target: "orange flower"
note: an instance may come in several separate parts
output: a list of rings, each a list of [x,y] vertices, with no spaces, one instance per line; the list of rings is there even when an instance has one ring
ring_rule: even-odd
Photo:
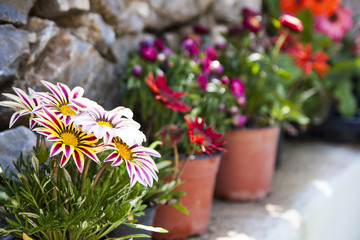
[[[308,4],[309,0],[281,0],[280,5],[281,8],[283,12],[294,14],[295,14],[302,9],[304,9],[308,7]]]
[[[313,14],[316,15],[322,15],[330,17],[340,5],[341,4],[341,0],[306,0],[309,1],[308,6]]]
[[[297,65],[302,68],[305,74],[309,74],[314,70],[322,77],[324,77],[326,72],[329,68],[327,61],[329,58],[327,54],[320,50],[319,50],[314,53],[312,51],[312,47],[309,43],[305,46],[299,43],[294,47],[290,49],[289,50],[289,54],[293,56]]]

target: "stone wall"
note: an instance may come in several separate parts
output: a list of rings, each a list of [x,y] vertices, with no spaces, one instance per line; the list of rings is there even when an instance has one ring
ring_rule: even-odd
[[[126,64],[128,52],[137,47],[139,42],[145,38],[151,38],[157,35],[174,40],[181,39],[181,33],[186,33],[193,23],[203,23],[212,26],[216,29],[221,24],[238,21],[240,9],[245,5],[259,10],[261,6],[261,0],[0,0],[0,92],[12,92],[13,85],[24,89],[31,87],[37,90],[45,90],[40,83],[42,79],[54,82],[60,81],[68,85],[72,88],[78,85],[85,89],[85,96],[94,100],[108,109],[112,108],[120,104],[120,90],[118,84],[118,78]],[[0,130],[8,129],[8,122],[13,110],[0,107]],[[1,95],[0,100],[5,100]]]

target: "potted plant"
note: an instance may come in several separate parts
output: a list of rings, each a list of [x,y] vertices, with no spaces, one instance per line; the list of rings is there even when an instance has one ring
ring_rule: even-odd
[[[221,52],[219,60],[224,67],[224,73],[230,80],[219,90],[217,99],[223,100],[223,111],[229,116],[235,115],[227,128],[226,137],[227,143],[226,147],[228,151],[224,154],[218,174],[215,195],[230,200],[256,200],[265,197],[271,190],[275,162],[279,140],[280,128],[289,128],[291,122],[296,122],[302,125],[308,124],[309,120],[303,111],[303,104],[307,98],[299,96],[306,91],[295,97],[289,90],[301,72],[292,59],[291,56],[280,51],[285,40],[289,35],[291,30],[298,31],[302,30],[302,23],[297,19],[293,18],[284,20],[281,25],[279,21],[275,21],[280,29],[279,34],[275,41],[265,34],[259,13],[250,9],[246,8],[242,10],[243,20],[241,24],[230,27],[224,36],[228,44],[227,50]],[[227,103],[227,98],[237,100]]]
[[[167,239],[180,238],[185,238],[191,235],[205,232],[209,219],[216,175],[220,160],[220,155],[213,154],[224,151],[222,138],[222,134],[215,132],[212,127],[205,124],[207,117],[199,117],[194,110],[193,98],[198,98],[192,88],[198,87],[196,76],[200,69],[200,65],[186,52],[181,51],[180,53],[168,49],[160,39],[151,42],[147,41],[141,44],[139,53],[133,55],[122,81],[126,87],[124,94],[124,100],[131,106],[142,106],[141,102],[146,102],[146,107],[138,109],[138,115],[150,130],[146,132],[158,134],[149,134],[149,139],[160,140],[163,144],[159,151],[162,155],[162,159],[173,161],[172,168],[159,175],[160,180],[166,183],[174,181],[183,183],[175,189],[186,194],[178,200],[169,198],[167,204],[161,206],[157,209],[154,222],[154,226],[162,226],[170,232],[166,234],[154,234],[153,238]],[[153,54],[158,56],[149,58],[145,53],[144,48],[153,50]],[[141,98],[134,94],[142,90]]]
[[[61,83],[53,84],[46,81],[41,81],[50,92],[35,92],[30,89],[28,94],[18,88],[14,88],[15,94],[3,93],[11,100],[0,102],[1,106],[12,107],[15,111],[10,121],[10,128],[18,118],[25,115],[29,117],[29,128],[36,133],[39,139],[34,150],[34,154],[28,158],[20,157],[16,164],[17,173],[10,172],[5,169],[0,171],[0,200],[2,207],[1,215],[5,215],[5,219],[8,225],[1,228],[0,235],[10,235],[26,239],[101,239],[121,224],[127,224],[137,228],[142,226],[130,223],[127,218],[138,213],[143,209],[142,202],[143,195],[139,185],[152,186],[157,179],[157,168],[151,156],[160,157],[159,153],[153,149],[142,146],[144,135],[139,129],[140,125],[132,119],[133,114],[130,109],[121,106],[108,112],[95,102],[83,97],[84,90],[80,87],[72,89]],[[163,230],[150,227],[144,227],[149,230]],[[122,235],[117,237],[127,237]]]

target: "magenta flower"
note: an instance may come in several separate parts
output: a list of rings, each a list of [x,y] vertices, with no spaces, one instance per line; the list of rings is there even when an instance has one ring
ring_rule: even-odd
[[[226,105],[222,103],[219,105],[219,109],[221,112],[225,112],[226,108]]]
[[[200,53],[200,51],[196,43],[193,39],[189,38],[186,38],[182,43],[182,47],[187,54],[193,57],[198,56]]]
[[[156,38],[154,42],[154,44],[158,51],[163,51],[165,49],[165,45],[164,41],[160,38]]]
[[[215,44],[215,48],[220,51],[222,51],[226,49],[227,48],[227,44],[224,40],[224,42],[217,43]]]
[[[233,78],[231,82],[231,91],[235,97],[240,98],[244,96],[245,94],[245,87],[244,82],[237,78]]]
[[[197,24],[195,25],[194,26],[194,31],[200,34],[208,34],[210,32],[210,28],[206,25],[202,24]]]
[[[242,96],[239,98],[237,98],[237,103],[241,106],[243,107],[247,105],[247,101],[245,96],[246,95]]]
[[[197,80],[201,88],[205,91],[206,91],[207,81],[208,83],[208,78],[205,74],[201,73],[197,76]]]
[[[230,108],[230,112],[234,115],[238,113],[239,111],[238,107],[237,106],[233,106]]]
[[[201,60],[200,64],[202,71],[206,74],[210,74],[211,70],[212,70],[211,67],[212,59],[211,61],[210,57],[206,56],[202,59]]]
[[[149,61],[154,62],[157,60],[157,50],[152,46],[148,46],[144,45],[146,46],[141,46],[140,50],[140,54],[146,59]]]
[[[224,67],[221,65],[219,61],[215,60],[216,61],[212,61],[210,65],[210,68],[213,73],[217,75],[221,75],[223,72],[224,71]]]
[[[221,79],[221,83],[225,85],[228,85],[230,83],[230,79],[226,76],[223,76]]]
[[[212,60],[216,60],[218,57],[217,53],[214,47],[212,46],[207,46],[204,50],[205,54]]]
[[[349,30],[350,30],[353,25],[353,12],[351,8],[345,7],[339,7],[334,13],[334,14],[329,17],[323,16],[316,16],[315,18],[315,22],[314,26],[315,30],[316,30],[325,34],[331,38],[335,41],[340,41],[347,32]]]
[[[134,65],[133,68],[133,73],[135,76],[139,76],[142,72],[142,67],[139,65]]]
[[[255,16],[260,14],[259,11],[256,10],[248,7],[244,7],[243,9],[242,7],[242,14],[245,16],[251,15],[249,16]]]
[[[244,126],[247,121],[247,117],[245,115],[237,114],[233,117],[233,123],[235,126],[240,128]]]

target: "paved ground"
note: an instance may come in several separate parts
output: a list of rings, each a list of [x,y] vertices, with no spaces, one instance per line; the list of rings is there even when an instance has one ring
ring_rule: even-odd
[[[229,202],[219,199],[214,199],[210,223],[207,232],[202,235],[189,238],[189,240],[298,240],[328,240],[332,239],[355,240],[360,239],[358,223],[360,223],[360,188],[359,184],[360,178],[360,146],[340,144],[334,144],[317,141],[292,141],[284,142],[281,157],[281,166],[276,172],[271,195],[260,201],[248,203],[234,202]],[[356,186],[355,191],[349,188]],[[352,185],[351,181],[358,181]],[[343,198],[349,197],[350,201]]]

